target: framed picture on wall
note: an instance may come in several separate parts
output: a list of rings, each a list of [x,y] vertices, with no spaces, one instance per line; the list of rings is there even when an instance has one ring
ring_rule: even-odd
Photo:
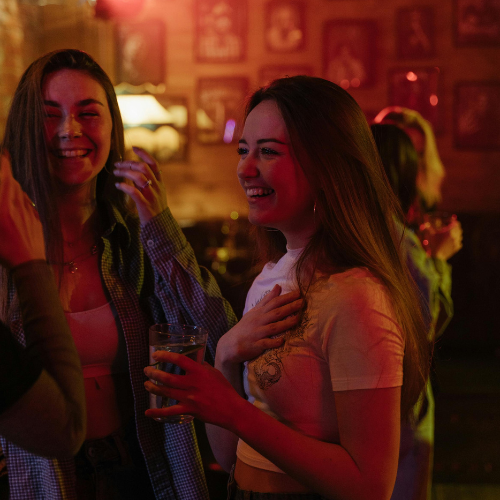
[[[289,65],[291,66],[266,66],[261,68],[259,72],[259,86],[263,86],[278,78],[282,78],[288,76],[302,75],[313,76],[313,71],[312,67],[305,65],[304,66],[300,65],[295,66]]]
[[[247,21],[247,5],[246,0],[195,0],[195,54],[197,62],[210,63],[230,63],[244,60],[246,53]]]
[[[369,20],[341,20],[326,22],[324,26],[323,39],[323,77],[339,85],[345,89],[354,88],[366,88],[372,86],[376,80],[376,22]]]
[[[440,133],[442,130],[440,107],[440,90],[439,83],[440,71],[438,67],[418,68],[413,68],[390,69],[388,78],[389,82],[389,104],[409,108],[417,111],[432,124],[433,128],[436,133]]]
[[[150,20],[146,22],[134,23],[119,23],[116,27],[116,77],[117,83],[125,82],[135,86],[147,83],[158,85],[165,82],[165,24],[159,20]]]
[[[434,22],[434,9],[431,7],[415,7],[411,8],[401,8],[396,11],[396,49],[398,58],[403,59],[412,59],[433,57],[435,53]]]
[[[461,46],[474,45],[500,45],[500,0],[454,0],[454,24],[455,38],[457,45]]]
[[[227,77],[225,78],[200,78],[198,82],[197,91],[196,130],[197,139],[201,144],[233,143],[236,125],[241,121],[244,111],[244,101],[249,89],[249,82],[247,78],[241,77]]]
[[[265,40],[267,49],[271,52],[284,53],[294,52],[304,48],[305,42],[305,19],[304,17],[305,7],[303,2],[293,1],[274,0],[266,4],[265,13]]]
[[[455,85],[454,102],[455,117],[454,122],[454,136],[456,148],[465,149],[500,149],[500,81],[492,82],[460,82]]]

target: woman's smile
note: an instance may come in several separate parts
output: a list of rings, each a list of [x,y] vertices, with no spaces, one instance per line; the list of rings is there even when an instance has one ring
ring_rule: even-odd
[[[111,146],[111,136],[113,125],[105,91],[99,83],[86,73],[78,70],[65,69],[50,74],[46,77],[43,87],[43,95],[46,113],[45,124],[45,137],[53,159],[54,175],[62,185],[73,186],[86,184],[94,180],[105,165],[109,155]]]

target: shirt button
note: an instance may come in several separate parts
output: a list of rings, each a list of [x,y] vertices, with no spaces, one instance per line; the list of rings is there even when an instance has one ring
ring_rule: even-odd
[[[149,240],[148,239],[147,244],[150,248],[153,248],[155,246],[155,242],[153,240]]]

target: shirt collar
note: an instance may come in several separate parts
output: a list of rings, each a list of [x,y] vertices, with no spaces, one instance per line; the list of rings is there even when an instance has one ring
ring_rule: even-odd
[[[105,214],[102,221],[104,229],[102,237],[110,238],[113,232],[116,237],[122,240],[127,247],[129,247],[131,243],[131,235],[124,218],[120,211],[115,206],[110,203],[105,202],[103,213]]]

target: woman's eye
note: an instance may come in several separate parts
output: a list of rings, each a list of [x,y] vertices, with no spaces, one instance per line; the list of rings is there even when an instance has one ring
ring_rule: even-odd
[[[98,116],[98,113],[96,112],[88,111],[80,113],[80,116],[87,117],[91,117]]]
[[[270,148],[261,148],[261,150],[260,150],[262,155],[275,155],[279,154],[278,152]]]
[[[237,154],[241,156],[242,155],[244,155],[248,153],[248,149],[240,147],[238,148],[237,149]]]

